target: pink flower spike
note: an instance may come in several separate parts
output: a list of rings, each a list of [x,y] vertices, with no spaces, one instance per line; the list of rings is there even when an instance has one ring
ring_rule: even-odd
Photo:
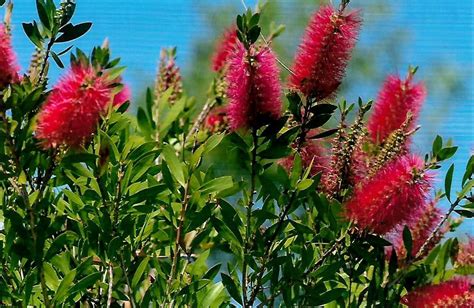
[[[237,34],[237,30],[234,25],[226,30],[223,34],[221,38],[218,42],[214,53],[212,57],[212,69],[217,72],[223,69],[226,65],[227,61],[232,54],[236,47],[238,42]]]
[[[402,298],[401,302],[411,308],[441,307],[448,308],[469,308],[474,307],[474,291],[471,287],[471,280],[468,278],[457,278],[435,285],[429,285],[421,287],[410,292]]]
[[[76,148],[80,147],[82,143],[88,140],[96,130],[101,116],[112,101],[112,95],[108,83],[104,77],[98,77],[95,71],[89,67],[84,67],[77,65],[72,68],[65,77],[62,78],[52,91],[39,114],[36,132],[36,137],[41,140],[43,148],[53,148],[62,144]]]
[[[225,131],[228,125],[228,121],[226,113],[225,107],[216,107],[209,113],[205,120],[205,128],[206,128],[212,133],[216,133],[220,132]]]
[[[466,243],[462,243],[459,245],[459,249],[458,253],[456,257],[456,266],[462,267],[467,266],[474,266],[474,237],[469,236],[468,240]]]
[[[258,50],[252,49],[249,54],[242,44],[239,43],[237,49],[230,58],[229,67],[227,71],[226,80],[228,84],[227,93],[229,100],[227,112],[230,122],[231,128],[235,130],[242,128],[248,128],[254,125],[259,119],[259,117],[267,115],[273,118],[278,118],[281,113],[282,105],[280,96],[281,92],[281,88],[279,80],[279,72],[275,56],[270,48],[264,47]],[[252,64],[248,63],[250,58],[252,59]]]
[[[371,140],[375,143],[383,143],[390,134],[395,130],[399,129],[405,121],[409,112],[411,113],[412,117],[410,129],[413,128],[419,115],[421,108],[426,96],[426,90],[423,83],[414,83],[412,74],[410,73],[407,79],[403,80],[399,77],[393,75],[388,77],[384,83],[376,101],[374,105],[374,109],[368,121],[368,129]]]
[[[328,167],[328,163],[326,154],[324,149],[317,141],[313,140],[308,140],[303,146],[300,151],[303,168],[308,168],[312,162],[311,172],[309,173],[313,176],[321,172],[321,173],[326,171]],[[289,173],[293,166],[295,156],[291,155],[283,159],[279,162]]]
[[[18,82],[20,79],[18,74],[19,68],[16,57],[15,53],[14,53],[11,41],[11,37],[3,23],[0,23],[0,89],[4,88],[11,83]]]
[[[336,10],[331,6],[323,6],[312,16],[296,55],[293,66],[294,75],[290,75],[289,84],[290,88],[298,89],[307,96],[311,97],[318,101],[330,96],[337,90],[344,76],[346,67],[357,39],[360,30],[361,20],[358,12],[351,12],[347,14]]]
[[[437,200],[433,200],[426,203],[418,212],[413,214],[406,223],[400,224],[389,237],[393,244],[399,260],[405,259],[407,255],[404,245],[403,238],[403,231],[405,224],[409,227],[412,237],[412,247],[411,256],[413,257],[418,254],[422,246],[429,238],[436,227],[442,219],[442,211],[436,206]],[[426,251],[427,254],[436,246],[448,230],[448,228],[442,228],[435,236]],[[390,247],[388,251],[392,251]]]
[[[381,235],[385,234],[398,225],[406,221],[416,214],[421,206],[425,203],[425,198],[432,185],[432,177],[424,171],[424,162],[422,158],[412,155],[406,155],[398,158],[384,167],[375,175],[356,189],[353,196],[346,205],[346,215],[348,219],[355,221],[358,226],[362,228]]]

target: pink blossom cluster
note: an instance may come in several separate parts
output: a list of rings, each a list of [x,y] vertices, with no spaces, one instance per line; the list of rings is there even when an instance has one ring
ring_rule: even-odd
[[[457,308],[469,308],[474,307],[474,291],[471,286],[473,282],[468,278],[456,278],[439,284],[423,286],[410,292],[405,296],[403,297],[401,302],[411,308],[428,308],[432,307]]]
[[[19,65],[18,67],[16,56],[13,50],[11,39],[10,35],[5,26],[0,22],[0,90],[4,88],[8,85],[15,82],[19,81]]]

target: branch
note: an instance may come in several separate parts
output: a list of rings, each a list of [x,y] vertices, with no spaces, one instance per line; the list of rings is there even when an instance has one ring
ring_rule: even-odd
[[[248,283],[247,264],[246,257],[249,253],[250,248],[251,228],[251,220],[252,210],[254,203],[254,198],[256,186],[256,175],[257,157],[258,139],[257,130],[255,126],[252,129],[252,136],[253,142],[251,166],[251,184],[249,201],[247,205],[246,224],[246,234],[245,239],[242,270],[242,287],[243,299],[244,307],[252,306],[253,301],[251,296],[249,301],[247,295],[248,289]]]
[[[216,103],[216,100],[213,98],[208,98],[200,113],[193,124],[193,125],[187,136],[185,140],[189,140],[192,136],[193,135],[198,132],[204,121]]]
[[[109,277],[108,291],[107,308],[111,307],[112,301],[113,283],[113,268],[112,263],[109,263],[108,267]]]
[[[297,196],[297,188],[291,193],[290,199],[288,203],[280,214],[275,231],[267,244],[262,261],[262,264],[257,274],[256,282],[255,286],[252,291],[249,301],[249,305],[252,306],[262,286],[262,279],[266,269],[267,264],[271,259],[271,254],[274,247],[275,242],[283,226],[285,219],[289,212]],[[308,120],[309,114],[309,109],[311,106],[311,101],[310,98],[304,108],[304,112],[301,127],[301,131],[298,137],[296,150],[299,154],[306,139],[307,132],[306,125]],[[300,177],[301,180],[301,174]]]

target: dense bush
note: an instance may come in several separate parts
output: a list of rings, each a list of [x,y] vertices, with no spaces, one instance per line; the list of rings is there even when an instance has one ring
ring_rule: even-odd
[[[76,2],[69,0],[56,6],[52,0],[36,0],[39,20],[22,25],[36,50],[27,73],[20,75],[10,40],[11,4],[5,5],[5,24],[0,26],[0,257],[2,268],[0,279],[0,304],[16,306],[191,306],[196,307],[239,306],[357,306],[472,307],[474,298],[469,275],[473,274],[473,242],[463,243],[444,235],[459,225],[462,219],[451,219],[453,212],[471,219],[474,158],[468,160],[459,187],[452,187],[454,164],[447,171],[443,193],[434,189],[435,171],[458,150],[437,136],[431,152],[422,157],[410,152],[411,136],[420,128],[415,124],[426,94],[424,84],[415,82],[416,68],[410,68],[406,77],[389,75],[375,101],[339,102],[335,96],[362,25],[359,11],[349,11],[346,0],[337,7],[325,6],[318,9],[310,20],[291,69],[279,61],[270,47],[278,32],[265,36],[259,26],[260,13],[244,12],[224,34],[216,48],[212,68],[216,73],[203,109],[197,111],[193,100],[183,93],[179,68],[175,64],[175,50],[163,50],[155,88],[147,91],[146,101],[134,117],[128,110],[130,93],[121,76],[124,69],[112,55],[107,42],[88,54],[78,49],[71,55],[70,66],[57,84],[48,86],[48,67],[54,63],[63,69],[62,57],[72,49],[59,50],[59,44],[74,40],[89,31],[91,23],[71,24]],[[279,67],[289,71],[289,81],[280,82]],[[449,211],[443,214],[437,205],[444,198],[449,204]]]

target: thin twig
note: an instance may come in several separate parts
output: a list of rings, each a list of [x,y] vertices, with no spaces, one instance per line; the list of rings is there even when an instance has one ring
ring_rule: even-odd
[[[255,300],[262,286],[262,279],[266,269],[267,264],[270,260],[271,254],[273,250],[276,240],[283,226],[285,219],[293,205],[293,203],[296,199],[298,190],[297,192],[296,188],[291,194],[290,199],[288,203],[280,214],[275,231],[266,246],[261,265],[257,274],[256,283],[249,300],[249,305],[251,306]],[[299,153],[306,139],[307,131],[306,126],[308,119],[310,105],[311,105],[309,100],[305,106],[305,108],[301,128],[301,132],[298,137],[297,143],[296,150]]]
[[[173,307],[174,300],[171,299],[171,288],[175,278],[174,278],[177,266],[179,262],[180,256],[181,244],[181,235],[184,227],[185,217],[189,202],[190,198],[189,191],[191,179],[193,173],[193,169],[189,168],[189,172],[188,178],[185,184],[183,196],[183,201],[179,218],[179,222],[178,227],[176,232],[176,236],[172,260],[172,265],[169,279],[168,280],[167,295],[169,303],[169,307]],[[194,134],[194,143],[192,153],[194,153],[196,149],[197,139],[196,134]]]
[[[129,276],[127,273],[127,271],[124,262],[123,254],[121,252],[120,254],[120,261],[121,267],[125,277],[127,285],[127,290],[128,296],[133,308],[137,307],[136,306],[135,300],[133,296],[131,282],[130,284]]]
[[[345,239],[350,229],[348,229],[348,232],[344,233],[341,237],[337,239],[334,243],[329,249],[325,251],[318,261],[310,268],[306,271],[304,272],[303,277],[307,276],[312,272],[320,267],[325,261],[341,244]]]
[[[215,98],[208,98],[200,113],[193,124],[193,125],[186,138],[186,140],[190,140],[191,136],[198,132],[204,121],[216,103],[216,102]]]
[[[285,64],[277,57],[276,58],[277,62],[286,70],[292,75],[295,75],[295,73]],[[264,45],[270,46],[270,42],[266,39],[262,32],[261,32],[260,36],[264,42],[266,44]],[[248,10],[248,6],[246,5],[245,0],[241,0],[241,2],[245,10]]]
[[[454,210],[459,204],[461,202],[462,198],[457,198],[446,213],[445,214],[443,218],[438,224],[431,234],[429,238],[424,242],[420,249],[415,258],[415,260],[418,259],[426,253],[426,251],[433,240],[439,232],[440,230]]]
[[[112,301],[113,283],[113,267],[112,263],[109,263],[108,268],[109,276],[108,291],[107,308],[111,307]]]
[[[48,63],[49,55],[53,46],[55,42],[55,37],[51,38],[47,46],[45,53],[45,57],[41,67],[40,74],[39,72],[38,84],[41,84],[44,80],[45,76],[44,76]]]

